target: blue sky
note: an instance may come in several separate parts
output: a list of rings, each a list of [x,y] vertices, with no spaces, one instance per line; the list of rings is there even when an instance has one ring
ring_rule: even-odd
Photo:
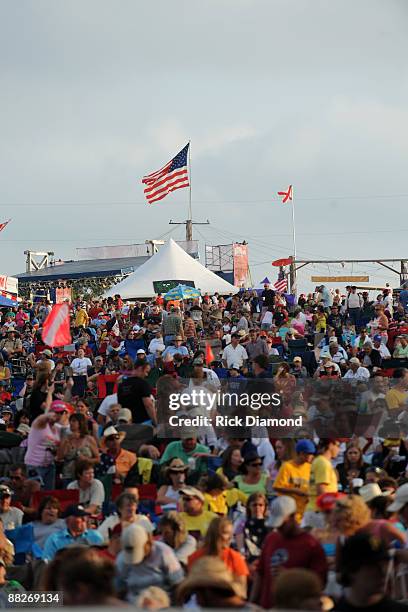
[[[161,236],[170,229],[167,221],[186,219],[188,191],[182,189],[151,208],[144,203],[141,176],[159,168],[191,139],[193,212],[195,220],[211,220],[210,227],[198,227],[201,246],[245,239],[249,242],[253,282],[274,274],[270,261],[291,254],[291,210],[278,202],[276,192],[291,183],[295,185],[298,258],[355,259],[408,256],[407,241],[408,72],[406,66],[408,4],[403,0],[315,0],[311,2],[280,0],[137,1],[75,0],[60,3],[53,0],[3,0],[0,9],[2,32],[0,39],[0,165],[0,219],[14,219],[0,237],[1,271],[8,274],[24,271],[24,249],[53,250],[62,259],[75,259],[75,247],[138,242]],[[396,277],[375,265],[363,264],[352,269],[325,265],[305,269],[300,275],[300,288],[310,289],[310,274],[367,273],[373,282],[396,282]],[[182,227],[171,235],[182,238]]]

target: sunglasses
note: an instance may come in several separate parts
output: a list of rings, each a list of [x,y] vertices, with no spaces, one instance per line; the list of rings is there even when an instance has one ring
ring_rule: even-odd
[[[118,440],[120,439],[120,435],[111,435],[113,436],[109,436],[105,439],[108,441]]]
[[[248,465],[252,467],[260,467],[262,466],[262,462],[255,462],[253,463],[249,463]]]

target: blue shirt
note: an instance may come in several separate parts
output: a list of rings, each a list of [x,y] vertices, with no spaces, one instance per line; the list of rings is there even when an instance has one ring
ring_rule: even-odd
[[[170,355],[174,357],[175,354],[179,354],[183,356],[184,357],[188,357],[189,353],[187,347],[186,347],[182,345],[177,347],[175,346],[168,346],[163,353],[162,358],[165,359],[167,355]]]
[[[399,295],[399,300],[402,305],[403,305],[404,309],[407,309],[408,307],[408,290],[406,289],[402,290]]]
[[[103,544],[103,537],[95,530],[87,530],[81,535],[74,538],[67,528],[52,534],[48,537],[44,545],[42,560],[52,560],[58,550],[65,548],[74,544],[81,545],[81,544],[96,545]]]

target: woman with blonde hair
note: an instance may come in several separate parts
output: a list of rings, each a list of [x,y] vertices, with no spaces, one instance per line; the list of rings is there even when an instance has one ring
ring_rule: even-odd
[[[190,556],[188,560],[188,565],[189,571],[194,564],[199,559],[206,556],[213,556],[221,559],[232,573],[234,577],[234,581],[239,584],[243,597],[246,597],[247,587],[247,578],[249,574],[249,570],[245,559],[241,554],[230,547],[233,535],[233,526],[231,521],[225,517],[216,517],[210,524],[205,537],[203,546]]]
[[[376,519],[372,519],[372,512],[367,504],[360,495],[350,495],[337,500],[333,512],[332,525],[342,536],[349,537],[357,533],[366,533],[380,539],[388,545],[392,542],[396,540],[404,542],[403,535],[396,527],[386,520]]]

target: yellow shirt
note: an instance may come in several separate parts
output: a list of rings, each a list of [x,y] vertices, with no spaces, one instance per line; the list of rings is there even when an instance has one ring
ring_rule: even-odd
[[[185,512],[181,512],[180,515],[184,521],[187,531],[192,532],[199,532],[203,538],[204,537],[212,520],[218,516],[215,513],[205,510],[199,515],[195,516],[190,516]]]
[[[316,328],[318,331],[325,332],[326,330],[327,319],[325,314],[324,313],[316,315]]]
[[[247,495],[235,487],[231,489],[228,489],[215,497],[207,493],[204,494],[205,500],[205,508],[210,511],[220,515],[227,515],[229,508],[235,506],[239,501],[245,505],[247,500]]]
[[[389,410],[401,410],[407,406],[408,398],[408,392],[404,391],[400,391],[399,389],[393,388],[387,392],[385,397],[387,405]]]
[[[309,485],[311,469],[311,464],[306,462],[300,465],[293,460],[285,461],[280,468],[274,483],[274,488],[282,488],[293,489],[293,495],[286,493],[280,493],[276,491],[277,495],[289,495],[295,500],[297,508],[296,520],[300,523],[308,501],[306,497],[296,495],[296,490],[307,494],[309,491]]]
[[[86,311],[86,310],[81,308],[77,311],[76,315],[75,322],[76,327],[88,325],[89,319],[88,315]]]
[[[326,492],[338,492],[338,484],[336,472],[331,463],[327,458],[322,455],[320,455],[314,459],[311,466],[310,481],[310,497],[309,502],[306,508],[307,511],[318,511],[316,504],[316,498],[318,497],[317,490],[317,486],[321,484],[326,484]]]

